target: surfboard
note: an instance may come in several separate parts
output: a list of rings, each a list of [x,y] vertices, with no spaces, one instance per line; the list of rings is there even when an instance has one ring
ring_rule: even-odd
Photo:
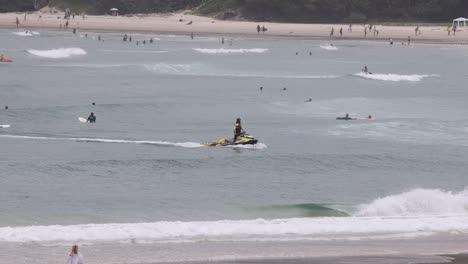
[[[6,125],[0,125],[0,128],[8,128],[11,126],[8,124],[4,124]]]
[[[10,59],[3,59],[5,60],[0,60],[0,62],[9,63],[14,61]]]
[[[78,120],[82,123],[86,123],[87,121],[87,119],[82,117],[79,117]]]

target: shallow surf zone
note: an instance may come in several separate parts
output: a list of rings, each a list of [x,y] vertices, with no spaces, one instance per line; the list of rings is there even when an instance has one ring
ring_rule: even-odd
[[[58,48],[60,49],[42,50],[32,50],[34,49],[27,50],[28,53],[39,57],[48,58],[54,59],[67,58],[74,56],[86,55],[87,53],[84,49],[80,48]]]
[[[193,50],[200,53],[209,54],[233,54],[252,53],[264,53],[268,51],[268,49],[264,48],[241,49],[227,49],[223,48],[219,49],[196,48],[193,49]]]
[[[388,74],[378,74],[376,73],[368,74],[362,72],[354,74],[354,76],[360,77],[373,80],[388,81],[398,82],[403,81],[418,82],[425,78],[432,77],[436,77],[439,75],[426,75],[428,74],[419,75],[415,74],[411,75]]]
[[[404,193],[390,196],[375,200],[369,204],[361,205],[361,209],[354,216],[272,219],[201,221],[176,221],[172,222],[164,221],[149,223],[120,223],[98,224],[11,227],[0,227],[0,242],[13,242],[22,243],[35,242],[39,243],[78,242],[96,243],[103,242],[122,242],[131,241],[135,243],[209,241],[255,241],[259,240],[276,241],[303,240],[356,240],[423,237],[438,234],[468,234],[468,191],[456,192],[428,189],[417,189]],[[403,212],[395,209],[404,208]]]

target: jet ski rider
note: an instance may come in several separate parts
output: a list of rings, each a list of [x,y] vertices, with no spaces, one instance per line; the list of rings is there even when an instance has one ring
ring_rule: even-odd
[[[237,138],[243,134],[245,134],[245,132],[242,127],[241,124],[241,119],[239,118],[237,118],[234,129],[234,136],[233,143],[236,142]]]

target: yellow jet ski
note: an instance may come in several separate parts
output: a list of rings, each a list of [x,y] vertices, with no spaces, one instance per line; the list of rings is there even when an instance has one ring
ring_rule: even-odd
[[[224,146],[243,145],[254,145],[258,143],[258,142],[259,141],[252,136],[247,134],[243,134],[239,136],[238,136],[235,142],[226,138],[223,138],[215,142],[203,143],[201,144],[204,146],[212,147],[217,146]]]

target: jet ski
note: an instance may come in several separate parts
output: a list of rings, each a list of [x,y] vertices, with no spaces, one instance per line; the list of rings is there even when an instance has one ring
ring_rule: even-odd
[[[223,138],[215,142],[203,143],[202,144],[202,145],[210,147],[219,146],[225,146],[244,145],[254,145],[258,143],[258,142],[259,141],[252,136],[247,134],[243,134],[239,136],[238,136],[235,142],[226,138]]]

